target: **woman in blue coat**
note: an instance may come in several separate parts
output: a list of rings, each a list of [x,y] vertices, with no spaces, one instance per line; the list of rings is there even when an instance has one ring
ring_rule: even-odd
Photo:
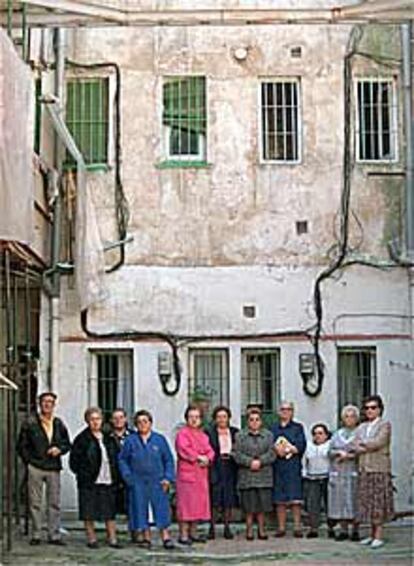
[[[287,507],[291,507],[294,523],[294,537],[303,537],[301,526],[301,507],[303,498],[302,483],[302,465],[301,460],[306,448],[306,440],[303,427],[300,423],[293,421],[293,403],[282,401],[279,407],[279,421],[272,426],[272,431],[275,443],[276,459],[274,465],[274,494],[273,499],[277,509],[278,525],[277,537],[283,537],[286,533],[286,519]]]
[[[160,532],[164,548],[170,550],[174,548],[168,529],[171,522],[171,517],[168,493],[171,485],[175,480],[174,462],[172,453],[167,441],[164,436],[152,430],[152,416],[147,410],[141,410],[136,413],[134,420],[137,432],[129,435],[125,440],[118,457],[119,469],[128,491],[128,511],[129,531],[134,532],[138,531],[144,537],[136,543],[149,548],[151,545],[151,541],[148,511],[151,504],[155,523]]]

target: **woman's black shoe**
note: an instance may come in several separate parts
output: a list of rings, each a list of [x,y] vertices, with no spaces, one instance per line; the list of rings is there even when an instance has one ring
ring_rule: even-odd
[[[234,536],[229,526],[227,524],[224,528],[224,538],[228,540],[230,540],[234,538]]]
[[[98,542],[96,541],[91,541],[87,543],[87,547],[90,549],[98,549],[99,547]]]
[[[191,546],[193,542],[192,539],[188,538],[184,539],[182,538],[178,538],[178,543],[185,546]]]
[[[168,550],[172,550],[175,549],[175,546],[172,540],[171,539],[167,539],[163,541],[163,545],[164,549]]]
[[[142,539],[142,540],[137,539],[135,542],[136,545],[142,548],[146,548],[147,549],[151,548],[151,541],[146,539]]]
[[[215,530],[214,528],[210,527],[208,534],[208,539],[211,540],[215,540],[216,537]]]
[[[120,549],[123,547],[116,541],[112,541],[107,543],[110,548],[116,549]]]
[[[336,541],[341,541],[348,540],[349,538],[348,533],[343,531],[341,532],[339,532],[335,538]]]
[[[190,539],[193,543],[206,543],[207,541],[206,537],[203,535],[198,535],[194,536],[191,536]]]
[[[358,531],[353,531],[350,537],[350,540],[354,542],[359,542],[360,540],[360,536]]]
[[[268,535],[264,533],[263,534],[259,533],[258,535],[258,539],[261,540],[268,540]]]
[[[249,541],[253,541],[254,540],[254,536],[252,532],[246,532],[245,538]]]
[[[318,538],[318,532],[314,530],[310,530],[305,537],[309,539],[314,538]]]

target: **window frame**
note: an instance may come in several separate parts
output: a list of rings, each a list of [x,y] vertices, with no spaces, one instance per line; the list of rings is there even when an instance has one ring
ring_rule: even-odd
[[[116,86],[116,78],[114,72],[103,72],[96,73],[90,72],[86,73],[72,72],[67,74],[65,81],[65,120],[69,130],[69,128],[66,111],[67,111],[67,88],[70,81],[78,81],[107,80],[107,96],[108,100],[107,117],[107,137],[105,151],[107,160],[98,162],[98,161],[90,163],[86,162],[84,153],[78,146],[78,148],[84,158],[87,170],[106,170],[112,168],[115,163],[115,142],[114,138],[115,132],[114,113],[113,109],[114,105]],[[69,162],[65,162],[65,168],[76,168],[76,164]]]
[[[357,163],[364,164],[391,164],[399,162],[399,142],[398,119],[398,99],[397,78],[395,75],[383,76],[362,75],[354,77],[354,88],[353,86],[354,98],[355,124],[354,135],[355,159]],[[393,152],[393,157],[376,159],[366,158],[362,158],[360,154],[360,137],[361,133],[360,114],[358,91],[359,84],[364,82],[375,83],[391,83],[391,93],[392,99],[389,107],[390,113],[390,145]]]
[[[282,377],[281,373],[282,367],[282,351],[280,347],[276,346],[272,346],[268,347],[251,347],[241,348],[241,371],[240,394],[241,404],[254,403],[255,401],[244,397],[244,393],[245,383],[249,381],[247,367],[247,355],[251,354],[252,355],[275,354],[277,355],[276,364],[275,387],[275,393],[272,404],[272,409],[268,410],[263,406],[263,413],[264,421],[268,424],[274,421],[278,406],[282,397]],[[263,384],[261,382],[260,387],[263,392]],[[246,407],[242,406],[242,411],[243,413]],[[262,402],[264,405],[263,395],[262,393]]]
[[[88,366],[87,370],[88,380],[87,392],[88,404],[91,406],[100,406],[99,401],[99,379],[98,356],[101,355],[112,355],[129,357],[130,369],[130,383],[131,405],[130,407],[124,407],[130,420],[132,418],[136,402],[136,390],[134,376],[134,352],[133,348],[128,348],[100,347],[98,348],[92,348],[88,350]],[[106,407],[101,407],[105,420]]]
[[[346,399],[342,399],[342,388],[340,372],[340,354],[352,354],[369,353],[371,357],[370,362],[370,370],[372,370],[372,365],[374,362],[374,373],[371,372],[369,376],[370,384],[371,394],[376,394],[378,389],[378,350],[376,345],[360,345],[346,346],[338,345],[336,349],[337,369],[337,374],[336,378],[337,382],[337,395],[338,417],[338,421],[340,424],[340,414],[342,409],[345,404],[353,403],[353,400]],[[368,376],[356,376],[359,381],[363,378]],[[352,383],[352,388],[354,391],[354,386]]]
[[[302,114],[303,110],[302,103],[302,82],[300,76],[271,76],[267,77],[259,77],[258,94],[258,124],[259,146],[259,162],[263,165],[282,165],[293,166],[302,164],[303,160],[303,119]],[[264,156],[264,140],[263,138],[264,132],[262,116],[262,85],[266,83],[292,83],[296,84],[297,92],[297,158],[289,160],[283,159],[266,159]]]
[[[208,145],[208,77],[203,74],[169,74],[162,76],[161,87],[161,122],[164,158],[167,163],[184,164],[202,164],[207,163]],[[171,152],[171,126],[166,126],[164,123],[164,86],[167,79],[191,79],[194,78],[200,78],[204,79],[205,119],[205,137],[199,135],[198,145],[200,144],[197,154],[175,154]]]
[[[197,347],[197,348],[188,348],[188,395],[190,400],[196,392],[195,360],[195,354],[202,353],[220,352],[223,356],[223,361],[225,373],[224,380],[224,385],[221,383],[220,394],[220,404],[228,406],[230,402],[230,362],[229,349],[225,347]],[[223,380],[222,376],[221,380]]]

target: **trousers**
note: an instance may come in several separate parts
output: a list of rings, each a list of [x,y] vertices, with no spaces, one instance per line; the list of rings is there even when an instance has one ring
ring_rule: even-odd
[[[28,485],[29,505],[32,527],[32,539],[40,539],[41,535],[42,521],[42,510],[43,488],[45,484],[46,490],[46,508],[48,535],[50,541],[60,539],[60,472],[56,471],[42,470],[29,464],[28,469]]]

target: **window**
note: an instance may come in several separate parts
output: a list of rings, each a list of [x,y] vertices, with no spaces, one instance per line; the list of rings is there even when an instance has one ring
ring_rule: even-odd
[[[299,135],[300,119],[300,104],[299,81],[278,79],[270,81],[261,82],[261,151],[263,160],[271,162],[298,162],[300,158],[300,139]]]
[[[103,410],[105,420],[108,420],[113,410],[118,407],[124,408],[130,417],[134,409],[133,402],[132,352],[128,351],[111,351],[109,352],[96,352],[96,366],[97,392],[95,393],[98,406]]]
[[[278,349],[247,349],[249,350],[242,350],[242,409],[243,413],[247,405],[254,403],[262,404],[265,418],[268,422],[273,421],[280,401],[280,353]]]
[[[357,160],[362,161],[391,161],[396,159],[397,132],[396,127],[396,97],[394,81],[389,79],[365,79],[357,81],[356,86],[357,108],[357,123],[356,127],[357,141]]]
[[[172,160],[195,161],[202,161],[206,159],[206,84],[205,77],[169,77],[164,79],[163,92],[163,121],[167,158]]]
[[[108,78],[80,78],[68,80],[67,88],[66,123],[78,147],[83,155],[86,164],[106,164],[108,160],[108,131],[109,105]],[[67,160],[68,164],[74,164],[73,158],[67,153]]]
[[[201,392],[208,394],[210,398],[211,407],[221,404],[229,405],[229,381],[228,358],[228,353],[226,349],[193,349],[189,351],[190,357],[189,379],[190,383],[190,394]]]
[[[362,403],[363,398],[376,392],[376,348],[338,348],[338,408],[340,413],[343,406],[350,403],[360,407]]]

